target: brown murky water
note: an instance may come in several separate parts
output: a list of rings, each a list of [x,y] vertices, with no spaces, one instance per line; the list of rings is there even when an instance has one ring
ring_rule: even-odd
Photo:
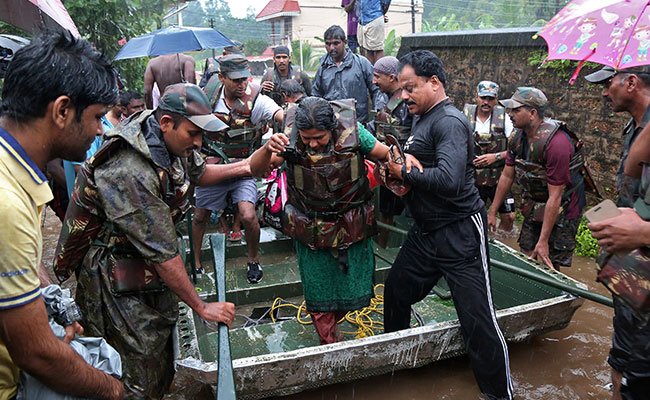
[[[613,312],[610,308],[587,300],[574,316],[567,328],[534,338],[530,342],[509,345],[510,363],[516,398],[530,400],[585,399],[608,399],[612,394],[603,387],[610,382],[609,367],[606,360],[610,345],[612,330],[611,323]],[[436,363],[417,369],[398,371],[392,374],[327,387],[282,398],[284,400],[383,400],[478,399],[480,394],[467,358],[461,357]],[[609,293],[603,286],[595,282],[595,265],[592,259],[574,258],[573,266],[562,271],[577,280],[586,283],[590,289],[603,294]],[[517,249],[516,240],[504,240]]]
[[[567,328],[534,338],[530,342],[511,345],[509,349],[512,375],[517,398],[530,400],[573,399],[608,399],[611,393],[603,388],[609,381],[609,368],[606,362],[612,331],[611,322],[613,311],[609,308],[587,300],[577,312]],[[440,362],[416,369],[400,371],[390,374],[353,382],[335,385],[286,397],[282,400],[373,400],[478,399],[479,393],[467,358],[462,357]],[[566,274],[588,285],[589,289],[604,294],[609,293],[601,285],[595,282],[595,265],[591,259],[574,258],[573,268],[563,270]],[[44,234],[44,264],[50,266],[53,257],[60,228],[60,223],[54,214],[48,210],[43,228]],[[512,246],[516,246],[515,240],[506,240]]]

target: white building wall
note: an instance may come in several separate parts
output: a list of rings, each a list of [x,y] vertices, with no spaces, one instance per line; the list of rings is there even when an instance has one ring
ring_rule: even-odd
[[[293,40],[299,39],[310,42],[315,47],[324,47],[323,43],[313,38],[318,37],[322,38],[326,29],[332,25],[340,25],[347,32],[347,15],[344,10],[340,6],[340,0],[299,0],[301,11],[300,16],[293,18]],[[388,16],[389,21],[385,25],[386,36],[391,30],[395,29],[397,36],[401,36],[411,33],[411,0],[393,0],[389,9]],[[422,0],[416,0],[416,20],[415,24],[416,32],[420,32],[423,11]]]

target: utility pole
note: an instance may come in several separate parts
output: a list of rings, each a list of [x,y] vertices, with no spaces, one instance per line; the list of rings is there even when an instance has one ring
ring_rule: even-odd
[[[412,33],[415,33],[415,11],[416,13],[415,6],[415,0],[411,0],[411,21]]]
[[[213,30],[214,28],[214,19],[212,16],[210,19],[210,26]],[[214,47],[212,50],[212,55],[214,59],[216,59],[216,55]]]

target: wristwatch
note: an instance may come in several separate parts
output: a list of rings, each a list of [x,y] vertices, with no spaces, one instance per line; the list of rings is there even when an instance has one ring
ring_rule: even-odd
[[[502,153],[498,152],[496,153],[495,154],[495,161],[500,161],[502,159],[501,154]]]

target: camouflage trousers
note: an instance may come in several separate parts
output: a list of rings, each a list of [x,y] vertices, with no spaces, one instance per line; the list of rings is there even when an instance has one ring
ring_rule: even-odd
[[[580,218],[568,219],[562,214],[559,215],[551,233],[549,240],[549,256],[555,268],[559,270],[560,267],[570,267],[572,262],[572,257],[576,242],[575,237],[579,226]],[[533,221],[532,218],[525,218],[522,225],[518,242],[522,250],[526,252],[531,252],[535,247],[541,234],[542,222]]]
[[[77,282],[76,301],[83,313],[84,318],[82,322],[87,335],[104,337],[121,355],[123,371],[122,379],[127,389],[127,399],[160,399],[167,391],[172,381],[174,373],[173,364],[172,329],[178,317],[178,298],[169,290],[157,293],[145,293],[133,295],[114,296],[111,291],[111,283],[108,276],[107,259],[108,250],[104,247],[92,246],[84,259],[84,263],[77,274]]]

